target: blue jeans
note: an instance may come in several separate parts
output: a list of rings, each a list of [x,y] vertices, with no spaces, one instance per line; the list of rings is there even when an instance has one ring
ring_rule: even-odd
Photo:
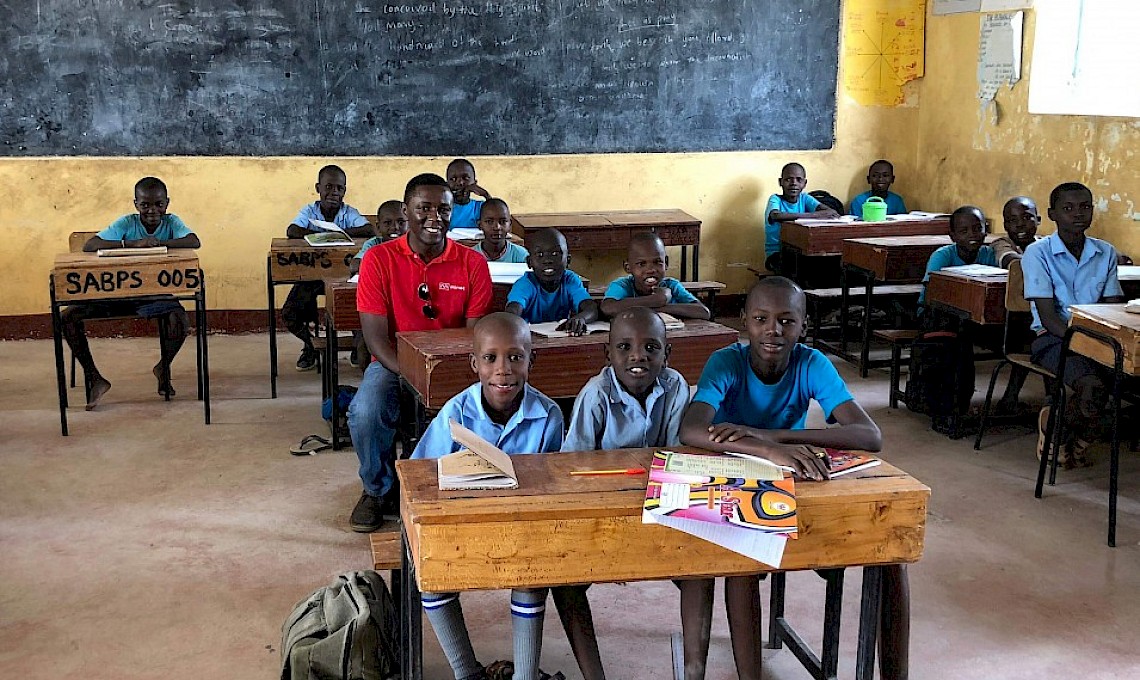
[[[358,390],[349,407],[347,416],[351,436],[360,464],[359,473],[365,492],[374,496],[383,496],[392,488],[394,481],[395,437],[399,419],[399,376],[386,368],[378,361],[373,361],[366,370]]]

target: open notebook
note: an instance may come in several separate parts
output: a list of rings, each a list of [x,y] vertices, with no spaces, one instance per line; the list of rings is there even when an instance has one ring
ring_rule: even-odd
[[[518,489],[518,480],[510,457],[504,452],[453,420],[449,420],[449,426],[454,441],[466,447],[456,452],[437,458],[437,470],[440,490]]]
[[[532,324],[530,326],[532,333],[541,337],[570,337],[569,333],[559,328],[566,321],[554,321]],[[684,329],[684,323],[679,319],[663,312],[657,312],[665,325],[666,331]],[[610,323],[606,321],[597,321],[587,324],[587,334],[608,332],[610,328]]]

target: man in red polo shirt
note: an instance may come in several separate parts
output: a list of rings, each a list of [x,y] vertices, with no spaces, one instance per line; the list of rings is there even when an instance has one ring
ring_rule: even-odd
[[[390,492],[394,482],[394,454],[395,432],[399,417],[399,369],[394,338],[396,332],[445,329],[470,326],[491,310],[492,288],[487,262],[482,255],[447,238],[453,197],[445,179],[435,174],[420,174],[408,182],[405,192],[409,227],[407,235],[369,249],[361,262],[357,295],[363,335],[373,359],[347,412],[350,432],[360,463],[359,473],[365,489],[350,517],[351,528],[361,533],[378,530],[385,517],[396,515],[397,499]]]

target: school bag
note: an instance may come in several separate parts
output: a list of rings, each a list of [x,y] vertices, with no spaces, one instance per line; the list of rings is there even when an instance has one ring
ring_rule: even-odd
[[[398,621],[388,588],[378,573],[371,570],[344,573],[297,604],[282,626],[282,657],[281,680],[386,680],[400,676]]]
[[[957,405],[961,414],[967,413],[974,388],[974,366],[972,345],[964,340],[956,333],[945,331],[936,331],[923,334],[914,341],[911,347],[909,373],[905,389],[905,402],[909,410],[939,418],[950,417]],[[956,398],[954,387],[956,383],[958,388]]]

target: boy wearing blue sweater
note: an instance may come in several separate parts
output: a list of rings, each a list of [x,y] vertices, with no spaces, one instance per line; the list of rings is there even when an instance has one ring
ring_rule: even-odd
[[[765,219],[765,266],[769,271],[780,273],[780,237],[781,223],[804,218],[819,218],[823,219],[840,217],[836,211],[823,205],[812,196],[804,191],[807,183],[806,172],[801,164],[792,162],[785,165],[778,180],[783,193],[771,195],[764,211]]]
[[[862,217],[862,208],[864,203],[873,196],[879,197],[887,203],[887,215],[903,214],[907,212],[903,198],[899,195],[888,190],[895,180],[893,164],[886,160],[880,159],[871,164],[868,171],[867,181],[871,188],[852,199],[849,214],[858,217]]]
[[[542,323],[554,321],[566,321],[558,328],[567,331],[572,335],[584,335],[588,324],[598,318],[598,306],[591,298],[580,277],[567,268],[571,259],[564,236],[557,229],[547,228],[535,231],[528,235],[527,244],[529,251],[526,262],[531,269],[513,285],[509,294],[505,311],[519,316],[529,323]]]
[[[457,158],[450,162],[446,171],[446,179],[453,195],[453,203],[449,229],[468,228],[477,228],[482,210],[485,206],[485,201],[491,198],[491,194],[478,184],[473,164],[465,158]],[[480,197],[477,201],[472,195]]]
[[[957,208],[950,216],[949,233],[952,243],[939,248],[932,253],[928,261],[923,281],[924,286],[919,297],[920,307],[925,303],[925,286],[929,281],[931,273],[948,267],[974,264],[999,266],[994,248],[985,244],[985,217],[981,209],[975,206],[968,205]]]
[[[631,237],[625,262],[623,266],[628,275],[611,282],[600,305],[601,313],[611,318],[632,307],[646,307],[667,313],[675,317],[708,320],[711,316],[710,311],[677,280],[666,276],[668,261],[663,242],[654,232],[637,232]]]
[[[517,316],[501,312],[482,317],[474,326],[471,365],[480,380],[448,401],[429,425],[412,455],[413,459],[439,458],[462,448],[451,438],[449,421],[454,420],[508,454],[515,455],[558,452],[563,440],[563,418],[557,404],[527,383],[533,356],[531,335],[527,324]],[[485,669],[476,659],[465,624],[458,593],[426,593],[422,594],[423,607],[457,680],[478,680],[485,677]],[[512,589],[511,606],[514,646],[514,678],[518,680],[539,680],[538,668],[547,589]]]

